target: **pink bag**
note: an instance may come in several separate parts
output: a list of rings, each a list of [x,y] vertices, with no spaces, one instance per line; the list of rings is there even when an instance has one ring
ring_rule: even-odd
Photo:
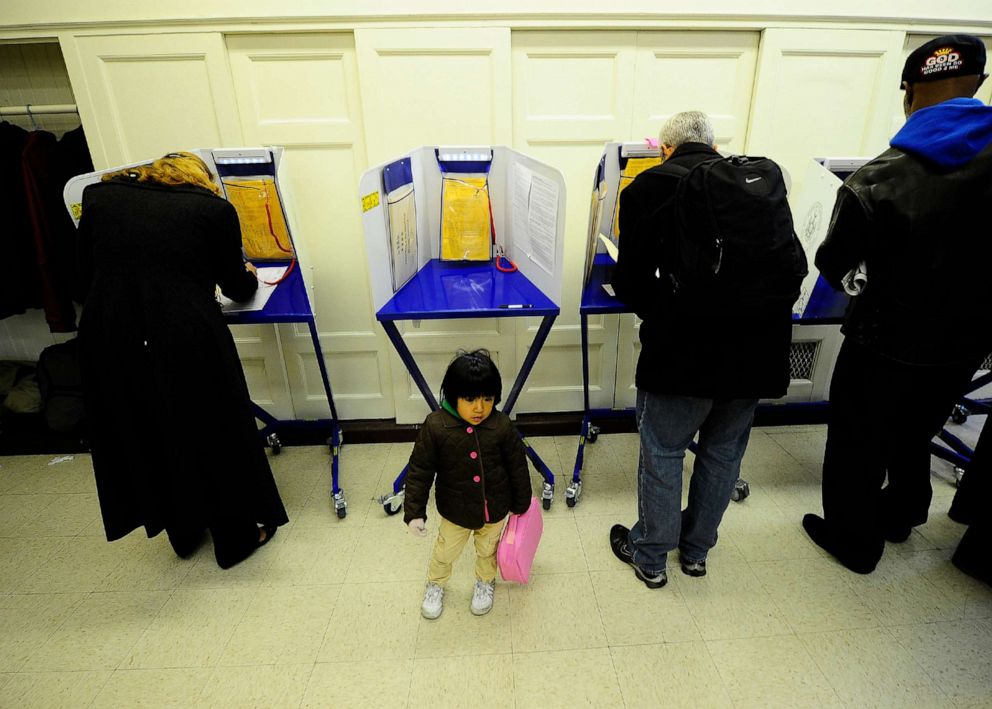
[[[524,584],[528,582],[531,569],[543,529],[543,522],[540,502],[532,496],[530,506],[525,513],[518,515],[510,515],[502,534],[497,551],[497,562],[500,573],[504,580]]]

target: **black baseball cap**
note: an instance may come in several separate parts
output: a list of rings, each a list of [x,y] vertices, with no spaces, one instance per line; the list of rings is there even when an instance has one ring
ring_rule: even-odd
[[[900,85],[902,89],[902,82],[913,83],[934,81],[972,75],[980,75],[984,73],[986,58],[986,49],[982,40],[975,36],[964,34],[954,34],[941,36],[927,42],[912,52],[908,57],[904,65]]]

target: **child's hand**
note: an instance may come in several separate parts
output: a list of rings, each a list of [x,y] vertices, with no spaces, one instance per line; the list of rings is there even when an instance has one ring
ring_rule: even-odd
[[[409,531],[416,536],[426,536],[426,523],[424,519],[417,518],[410,521],[408,524]]]

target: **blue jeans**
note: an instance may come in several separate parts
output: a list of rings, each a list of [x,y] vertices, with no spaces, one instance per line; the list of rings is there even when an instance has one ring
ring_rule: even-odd
[[[638,470],[638,520],[628,534],[634,562],[646,573],[655,574],[665,569],[668,552],[678,547],[684,561],[703,561],[716,542],[718,526],[729,503],[749,437],[757,399],[712,399],[654,394],[638,389],[636,403],[637,422],[640,436],[640,452]],[[682,470],[686,450],[698,430],[699,438],[684,518],[681,508]]]

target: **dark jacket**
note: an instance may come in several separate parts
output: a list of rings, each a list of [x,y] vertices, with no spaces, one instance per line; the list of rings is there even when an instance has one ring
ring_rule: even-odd
[[[244,271],[238,217],[232,205],[204,189],[190,186],[168,187],[114,181],[90,185],[84,192],[78,237],[82,270],[92,275],[79,326],[80,358],[95,477],[107,538],[112,541],[143,525],[150,537],[172,524],[209,526],[248,519],[262,523],[283,524],[288,520],[259,438],[238,353],[215,297],[215,283],[232,299],[245,300],[258,288],[255,276]]]
[[[427,517],[427,505],[430,489],[436,478],[435,494],[438,513],[444,518],[464,528],[479,529],[486,523],[497,523],[510,513],[521,514],[529,508],[532,493],[525,448],[509,417],[496,410],[480,424],[472,425],[444,410],[439,410],[428,415],[420,431],[409,462],[404,499],[404,521]]]
[[[863,293],[852,300],[842,332],[877,354],[906,364],[936,366],[979,361],[992,350],[992,278],[988,277],[992,256],[992,239],[988,234],[988,207],[992,202],[992,109],[973,99],[956,99],[913,112],[903,129],[892,139],[892,147],[853,174],[840,188],[827,237],[816,254],[816,265],[831,285],[839,289],[842,277],[864,260],[869,278]]]
[[[26,204],[34,243],[46,319],[52,332],[68,332],[76,329],[76,313],[73,304],[73,297],[77,282],[75,255],[75,230],[63,199],[64,185],[70,178],[93,170],[82,129],[78,128],[65,134],[60,141],[47,131],[35,131],[30,134],[22,154],[22,166]]]
[[[27,308],[42,307],[42,295],[36,248],[28,213],[22,165],[22,155],[30,133],[5,121],[0,123],[0,214],[4,214],[4,223],[0,231],[0,250],[3,254],[6,267],[4,277],[0,279],[0,318],[25,312]]]
[[[789,354],[791,339],[791,306],[785,304],[753,313],[744,313],[697,296],[673,295],[668,274],[674,270],[674,257],[665,236],[676,222],[675,199],[678,177],[666,172],[663,165],[644,171],[621,193],[619,257],[612,283],[618,297],[630,306],[643,321],[640,327],[641,352],[636,366],[635,386],[650,393],[708,398],[773,398],[785,395],[789,384]],[[719,156],[710,146],[688,142],[678,147],[667,161],[689,169],[702,162]]]

